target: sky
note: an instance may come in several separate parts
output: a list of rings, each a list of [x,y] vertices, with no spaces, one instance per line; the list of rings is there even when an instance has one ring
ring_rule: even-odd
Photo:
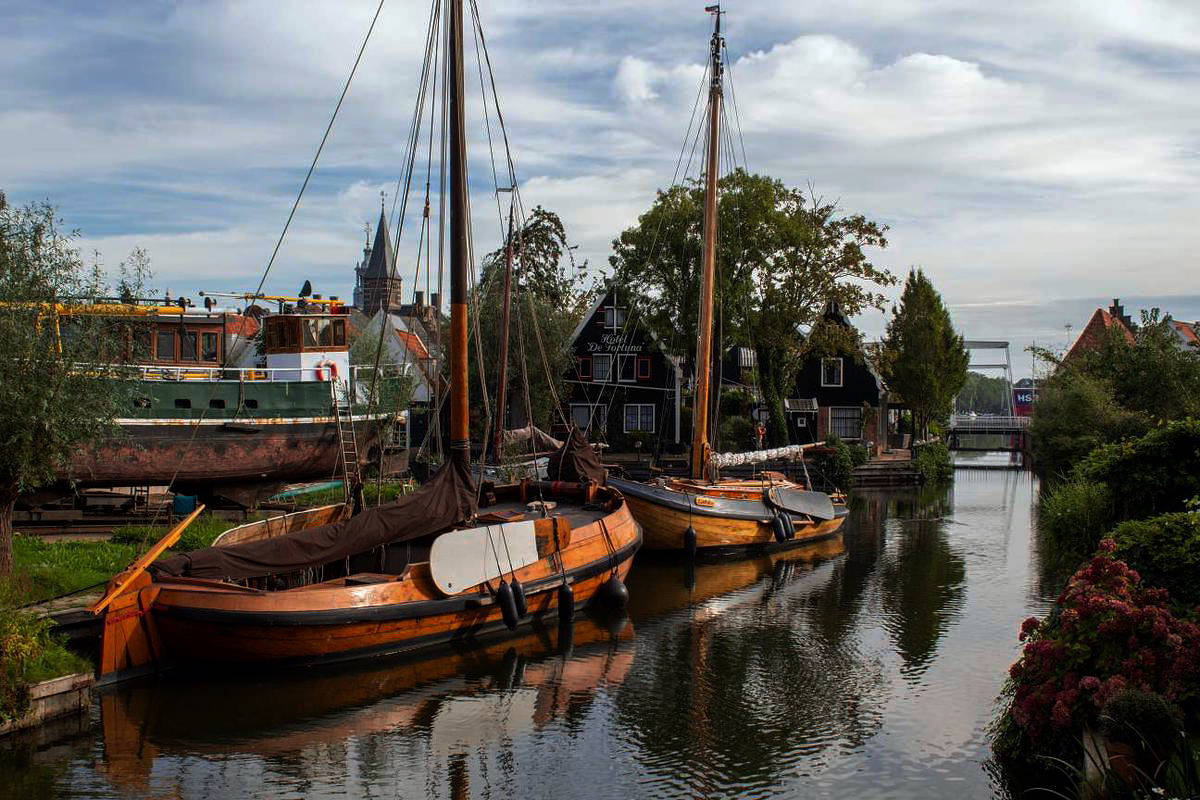
[[[1096,307],[1120,296],[1132,310],[1154,304],[1186,320],[1200,319],[1200,281],[1193,257],[1200,198],[1200,3],[1163,1],[846,0],[835,4],[726,1],[724,25],[746,165],[890,226],[888,246],[871,257],[898,275],[923,267],[950,305],[956,324],[968,338],[1009,338],[1018,375],[1029,373],[1028,343],[1062,348]],[[150,252],[157,287],[192,296],[198,290],[248,291],[258,284],[374,12],[377,1],[0,2],[0,136],[0,187],[14,203],[49,199],[88,252],[113,268],[137,245]],[[482,20],[524,203],[554,209],[594,272],[606,268],[611,242],[673,177],[707,54],[711,24],[704,1],[480,0]],[[292,293],[307,277],[321,292],[349,297],[367,223],[378,219],[381,190],[394,200],[416,96],[429,4],[388,0],[265,289]],[[473,49],[468,42],[469,129],[476,250],[491,251],[501,238]],[[421,169],[412,193],[400,261],[410,286],[425,179]],[[886,318],[881,311],[857,318],[867,337],[879,336]]]

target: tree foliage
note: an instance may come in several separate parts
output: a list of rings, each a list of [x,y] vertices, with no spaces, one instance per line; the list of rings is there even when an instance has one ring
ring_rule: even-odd
[[[893,315],[888,325],[880,360],[884,378],[891,390],[897,392],[913,413],[916,438],[925,437],[930,422],[949,415],[954,399],[966,381],[969,359],[961,336],[955,332],[949,313],[940,296],[922,270],[914,269],[909,273],[898,308],[893,308]]]
[[[775,179],[738,169],[719,180],[718,219],[714,318],[726,345],[741,344],[756,352],[758,379],[769,411],[768,438],[772,446],[788,442],[783,403],[808,350],[798,328],[816,324],[827,302],[836,302],[848,316],[868,307],[883,308],[884,298],[876,289],[894,284],[895,276],[871,263],[869,250],[887,247],[886,228],[860,214],[844,215],[835,203],[787,186]],[[702,250],[704,186],[699,180],[660,190],[653,205],[613,242],[611,261],[615,280],[635,302],[634,312],[674,355],[693,354],[697,340],[699,273]]]
[[[509,359],[506,388],[510,418],[501,424],[524,423],[531,414],[533,423],[547,429],[552,424],[557,398],[565,397],[564,376],[572,361],[570,334],[594,296],[595,287],[587,284],[586,263],[576,266],[570,256],[570,247],[562,221],[557,214],[539,206],[534,208],[520,227],[513,231],[514,268],[509,335]],[[483,258],[479,282],[472,301],[478,311],[479,333],[489,410],[498,418],[494,405],[498,380],[498,357],[502,325],[502,301],[506,251],[503,245]],[[483,402],[472,403],[472,435],[482,438],[488,423]],[[482,391],[474,338],[469,366],[472,393]],[[527,376],[530,407],[526,408],[525,382]]]
[[[1004,414],[1009,412],[1009,385],[1006,379],[984,375],[973,371],[969,371],[963,386],[957,397],[956,407],[959,412],[973,411],[986,414]]]
[[[138,340],[136,323],[87,314],[72,314],[58,304],[96,299],[109,291],[99,266],[86,267],[74,242],[75,234],[61,231],[53,207],[43,203],[18,208],[9,206],[0,193],[0,363],[4,363],[5,377],[0,383],[0,493],[0,576],[11,571],[12,509],[19,494],[54,481],[75,452],[117,432],[114,419],[131,401],[135,384],[119,365]],[[136,297],[149,266],[144,253],[136,251],[122,267],[122,288]]]
[[[1144,434],[1159,422],[1200,416],[1200,351],[1180,349],[1169,319],[1154,310],[1142,314],[1142,323],[1133,331],[1132,342],[1119,329],[1110,329],[1095,349],[1073,355],[1071,359],[1060,362],[1042,351],[1035,354],[1055,361],[1055,370],[1040,389],[1030,429],[1036,468],[1045,476],[1061,476],[1097,446]]]

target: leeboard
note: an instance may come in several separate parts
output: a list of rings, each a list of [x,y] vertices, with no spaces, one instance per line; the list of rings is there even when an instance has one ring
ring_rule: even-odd
[[[478,584],[506,575],[510,572],[539,561],[534,520],[523,521],[491,525],[445,533],[433,541],[429,563],[432,580],[439,590],[448,595],[456,594]]]
[[[782,487],[768,489],[767,496],[772,505],[792,513],[806,514],[818,520],[832,520],[836,515],[831,499],[825,493]]]

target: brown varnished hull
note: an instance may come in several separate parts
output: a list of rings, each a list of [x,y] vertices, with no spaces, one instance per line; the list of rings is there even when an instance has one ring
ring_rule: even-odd
[[[630,510],[644,530],[643,548],[650,550],[684,550],[684,535],[689,526],[695,529],[698,549],[762,548],[777,545],[771,526],[766,523],[753,520],[732,519],[695,513],[691,514],[659,505],[640,498],[626,497]],[[795,525],[795,537],[787,542],[786,546],[803,546],[837,534],[845,518],[839,517],[828,521],[804,521]]]
[[[218,662],[236,664],[329,661],[385,652],[406,652],[504,630],[502,611],[484,586],[446,597],[432,584],[427,563],[415,563],[402,575],[363,585],[345,585],[344,579],[282,591],[251,590],[220,581],[162,577],[141,581],[134,591],[117,598],[108,611],[100,675],[175,662]],[[605,512],[571,530],[569,543],[563,548],[561,569],[555,553],[516,571],[515,576],[525,586],[529,612],[524,621],[557,615],[558,591],[564,569],[573,589],[576,606],[586,605],[613,573],[625,579],[642,535],[622,496],[614,490],[603,490],[608,498]]]

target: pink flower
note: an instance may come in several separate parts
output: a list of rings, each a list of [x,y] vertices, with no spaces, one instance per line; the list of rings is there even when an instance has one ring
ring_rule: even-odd
[[[1111,553],[1115,551],[1116,547],[1115,541],[1111,538],[1105,538],[1098,544],[1098,551],[1102,553]]]
[[[1094,676],[1086,676],[1078,682],[1080,688],[1086,691],[1093,692],[1100,687],[1100,682],[1098,678]]]
[[[1036,617],[1031,616],[1027,618],[1022,622],[1020,630],[1019,641],[1023,641],[1032,633],[1037,630],[1040,624],[1040,620]]]
[[[1071,713],[1069,707],[1061,701],[1057,701],[1054,705],[1051,714],[1051,720],[1055,726],[1062,728],[1069,727],[1071,723]]]

